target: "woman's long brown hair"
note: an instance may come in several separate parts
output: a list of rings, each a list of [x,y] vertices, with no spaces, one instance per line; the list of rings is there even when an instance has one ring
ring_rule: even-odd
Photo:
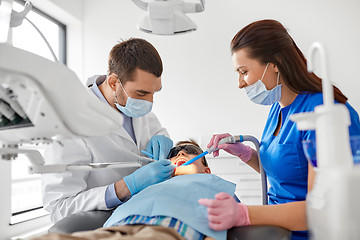
[[[282,24],[275,20],[262,20],[251,23],[239,31],[234,37],[231,42],[231,53],[233,54],[240,49],[246,48],[250,58],[257,59],[265,64],[271,62],[277,66],[283,78],[283,82],[293,91],[299,94],[322,92],[322,82],[320,78],[313,73],[309,73],[307,70],[307,61],[303,54]],[[333,86],[335,100],[341,103],[345,103],[347,98],[337,87]]]

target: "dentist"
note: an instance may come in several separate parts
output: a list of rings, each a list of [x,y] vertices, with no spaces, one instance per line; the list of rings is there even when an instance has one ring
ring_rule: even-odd
[[[306,216],[306,193],[312,189],[315,172],[313,168],[307,161],[302,149],[302,140],[315,139],[315,131],[298,131],[295,123],[289,120],[289,116],[295,113],[314,111],[315,106],[323,104],[323,99],[321,79],[314,74],[307,71],[307,62],[304,56],[282,24],[274,20],[262,20],[250,24],[238,32],[231,41],[231,50],[234,67],[239,75],[239,88],[244,89],[251,101],[258,104],[271,106],[262,136],[260,147],[260,155],[261,161],[271,186],[268,191],[269,205],[257,206],[248,206],[244,204],[235,202],[230,195],[221,192],[212,199],[200,199],[199,203],[208,207],[208,217],[210,227],[216,230],[228,229],[234,226],[255,225],[270,225],[279,226],[293,231],[291,239],[308,239]],[[218,146],[219,140],[229,134],[214,135],[207,147],[217,147],[237,157],[259,172],[259,162],[256,151],[240,143],[236,144],[222,144]],[[349,131],[350,135],[360,135],[360,124],[358,114],[351,106],[342,92],[334,86],[334,95],[337,103],[345,104],[349,111],[351,120]],[[216,151],[213,156],[218,156],[220,152]]]
[[[117,110],[123,118],[123,122],[119,123],[120,128],[106,136],[89,138],[67,140],[53,143],[45,152],[44,157],[47,164],[78,164],[104,162],[137,162],[141,150],[145,150],[153,155],[156,161],[139,168],[107,169],[96,171],[79,171],[42,175],[43,204],[45,209],[50,213],[51,221],[56,222],[69,215],[83,211],[96,210],[106,210],[111,209],[123,203],[133,195],[150,185],[164,181],[170,177],[174,168],[170,161],[165,159],[173,144],[169,138],[167,132],[161,125],[155,115],[151,112],[154,94],[162,89],[161,76],[163,70],[161,58],[155,48],[148,42],[142,39],[133,38],[115,45],[110,52],[108,60],[108,76],[96,76],[90,79],[92,85],[90,89],[100,100]]]

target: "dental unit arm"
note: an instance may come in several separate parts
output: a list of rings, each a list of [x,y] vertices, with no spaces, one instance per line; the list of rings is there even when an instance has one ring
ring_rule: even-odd
[[[104,136],[122,126],[122,119],[120,114],[111,107],[101,101],[86,87],[82,84],[73,71],[61,63],[52,61],[26,51],[13,47],[3,37],[0,43],[0,141],[2,145],[0,149],[1,160],[10,160],[16,157],[18,153],[27,155],[32,164],[30,171],[34,173],[63,172],[69,170],[90,170],[102,168],[127,167],[141,166],[153,160],[138,155],[139,162],[102,163],[79,165],[46,165],[39,151],[24,146],[42,143],[49,143],[70,138],[74,138]],[[9,12],[4,9],[6,0],[0,6],[1,12]],[[1,32],[9,30],[4,28],[4,21],[1,25]],[[11,18],[9,18],[8,27],[10,26]]]
[[[309,72],[313,72],[313,56],[316,50],[320,53],[323,79],[322,83],[323,91],[324,105],[320,105],[315,108],[314,112],[294,114],[289,118],[296,123],[299,130],[315,130],[318,168],[315,169],[316,173],[313,187],[307,196],[307,219],[309,229],[312,235],[312,239],[319,240],[352,239],[358,239],[360,232],[360,207],[359,202],[360,194],[358,185],[360,181],[360,167],[354,166],[349,141],[349,132],[350,118],[348,108],[343,104],[335,104],[332,85],[327,76],[325,60],[325,52],[322,45],[316,42],[311,47],[309,51],[308,64],[308,68]]]

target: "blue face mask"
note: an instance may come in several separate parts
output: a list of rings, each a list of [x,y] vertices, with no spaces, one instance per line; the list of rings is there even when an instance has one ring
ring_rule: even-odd
[[[119,80],[120,83],[123,90],[127,97],[127,99],[125,107],[120,105],[117,101],[116,93],[115,92],[115,97],[116,101],[115,104],[118,109],[123,113],[129,117],[133,117],[137,118],[145,115],[150,112],[152,108],[153,102],[148,101],[140,99],[137,99],[129,97]]]
[[[279,73],[278,71],[277,82],[277,86],[270,90],[267,90],[266,87],[262,81],[268,67],[269,63],[266,66],[266,67],[262,76],[261,80],[259,80],[255,83],[251,85],[244,88],[245,89],[247,94],[251,101],[258,104],[265,105],[271,105],[275,103],[276,102],[280,101],[281,97],[281,83],[279,86]]]

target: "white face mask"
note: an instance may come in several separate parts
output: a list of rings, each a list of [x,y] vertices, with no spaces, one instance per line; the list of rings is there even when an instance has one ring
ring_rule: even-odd
[[[277,86],[270,90],[267,90],[266,87],[262,81],[268,67],[269,63],[268,62],[265,69],[261,79],[259,80],[255,83],[251,85],[244,88],[245,89],[247,94],[251,101],[258,104],[265,105],[271,105],[275,103],[276,102],[280,101],[281,97],[281,88],[282,84],[278,85],[279,81],[279,73],[278,71],[277,82]]]
[[[140,99],[137,99],[129,97],[119,80],[120,83],[123,90],[127,97],[127,101],[125,107],[121,106],[117,101],[116,93],[115,92],[115,97],[116,101],[115,104],[118,109],[122,112],[129,117],[135,117],[135,118],[143,116],[150,112],[152,108],[153,102],[148,101]]]

